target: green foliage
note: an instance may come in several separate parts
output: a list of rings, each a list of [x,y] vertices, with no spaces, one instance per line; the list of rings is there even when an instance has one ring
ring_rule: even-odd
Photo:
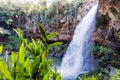
[[[17,10],[15,14],[15,11],[13,10],[6,10],[8,9],[4,10],[5,8],[4,7],[0,7],[0,16],[2,17],[1,21],[3,21],[7,23],[8,24],[10,24],[12,21],[12,15],[13,17],[17,12]]]
[[[56,32],[51,33],[47,35],[44,29],[41,24],[38,24],[38,27],[41,33],[42,38],[44,42],[44,44],[45,54],[48,55],[50,47],[51,48],[62,44],[62,42],[56,42],[49,44],[46,42],[51,38],[52,38],[57,35],[59,34]]]
[[[14,49],[18,49],[20,44],[20,40],[19,40],[18,36],[17,36],[14,34],[13,34],[9,36],[8,37],[7,41],[4,42],[4,48],[6,49],[10,49],[10,50]]]
[[[71,21],[72,21],[72,20],[77,14],[76,15],[77,11],[77,8],[82,5],[86,2],[88,1],[86,0],[76,0],[78,1],[71,0],[71,2],[67,0],[52,0],[52,3],[51,4],[47,4],[47,0],[41,0],[36,4],[31,3],[33,2],[22,3],[21,4],[18,0],[13,0],[15,1],[10,0],[6,0],[6,2],[4,2],[0,1],[0,17],[2,17],[1,20],[2,21],[8,24],[8,25],[12,24],[14,26],[19,26],[28,25],[25,27],[33,27],[35,24],[35,26],[40,22],[45,25],[48,24],[59,25],[59,20],[63,18],[65,16],[69,15],[71,19],[68,20]],[[15,4],[17,3],[14,3],[18,1],[19,3]]]
[[[0,40],[0,45],[3,45],[4,49],[7,50],[14,50],[12,49],[17,50],[18,49],[20,45],[20,41],[18,36],[14,33],[10,34],[12,35],[8,35],[4,34],[0,35],[1,41]]]
[[[18,1],[16,0],[12,1],[13,0],[6,0],[5,2],[1,1],[0,2],[0,16],[2,17],[1,20],[2,21],[8,23],[6,24],[11,24],[16,20],[17,20],[15,24],[14,22],[15,25],[17,22],[18,26],[20,22],[19,19],[19,18],[24,16],[24,17],[29,15],[30,14],[30,10],[31,12],[33,8],[34,11],[33,6],[36,4],[28,3],[17,3],[17,4],[15,3]],[[14,2],[15,1],[16,1],[16,2]]]
[[[21,44],[22,42],[23,41],[24,41],[23,33],[20,28],[18,28],[16,29],[13,30],[18,34]]]
[[[7,79],[13,80],[11,74],[10,73],[3,62],[1,60],[0,63],[0,71],[4,74]]]
[[[24,38],[23,37],[22,33],[20,37],[21,30],[19,29],[14,30],[18,33],[18,34],[20,38],[22,36],[21,40],[21,44],[18,52],[12,52],[11,57],[11,59],[8,58],[8,55],[5,56],[5,59],[1,58],[0,61],[0,79],[18,80],[61,80],[61,77],[59,73],[58,74],[56,67],[53,71],[52,68],[52,60],[47,58],[47,56],[49,52],[50,47],[48,46],[51,44],[48,44],[45,42],[47,39],[46,40],[44,41],[40,40],[36,40],[36,41],[33,39],[30,41]],[[42,34],[44,34],[43,38],[45,39],[45,35],[47,38],[46,32],[45,34],[43,27],[42,29],[42,25],[41,27],[40,30]],[[3,47],[0,47],[0,51],[2,48]]]
[[[0,55],[2,52],[3,46],[0,46]]]
[[[120,59],[118,57],[120,56],[116,53],[118,52],[116,52],[111,48],[97,45],[96,44],[93,48],[93,52],[96,60],[99,64],[99,66],[104,67],[108,66],[107,65],[115,67],[118,67],[120,63],[119,61]]]
[[[38,27],[41,33],[42,38],[44,41],[45,43],[47,40],[47,36],[44,29],[43,28],[41,24],[38,24]]]
[[[120,31],[116,34],[118,34],[118,37],[120,41]]]
[[[101,73],[96,76],[87,76],[85,73],[82,77],[78,77],[78,80],[101,80],[102,78],[102,74]]]
[[[95,45],[94,47],[93,45],[93,52],[99,56],[100,55],[110,54],[114,54],[114,51],[110,48],[109,48],[102,46]]]
[[[111,76],[110,80],[120,80],[120,70],[119,69],[115,69],[115,73]]]
[[[58,25],[59,24],[59,20],[65,16],[69,15],[70,17],[71,18],[67,21],[70,22],[73,18],[74,17],[77,15],[77,8],[84,4],[87,0],[76,0],[78,1],[70,0],[72,1],[64,0],[65,1],[61,0],[53,0],[52,5],[49,6],[49,8],[47,8],[41,11],[41,16],[42,14],[41,20],[43,24],[50,23],[51,24]]]
[[[98,13],[99,14],[97,18],[98,19],[97,22],[97,26],[102,29],[103,29],[107,26],[110,19],[110,18],[107,13],[106,15],[105,15]]]

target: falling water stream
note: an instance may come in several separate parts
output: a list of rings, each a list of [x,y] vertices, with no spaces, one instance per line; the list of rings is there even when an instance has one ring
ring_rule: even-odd
[[[94,65],[94,60],[89,48],[91,47],[92,42],[90,40],[90,36],[92,32],[94,29],[96,21],[97,5],[93,6],[92,8],[79,24],[76,26],[76,30],[75,30],[73,38],[69,45],[69,46],[66,53],[63,58],[60,68],[61,69],[59,69],[62,76],[62,78],[64,78],[77,77],[79,74],[91,71],[92,69],[93,71]],[[71,79],[67,79],[65,80],[69,80]]]

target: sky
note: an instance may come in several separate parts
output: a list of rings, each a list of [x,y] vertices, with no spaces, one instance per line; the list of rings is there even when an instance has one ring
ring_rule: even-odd
[[[20,3],[18,2],[22,3],[29,2],[36,3],[40,0],[0,0],[1,1],[3,2],[10,1],[14,3],[17,3],[15,2]]]
[[[4,2],[8,1],[14,3],[24,3],[29,2],[33,4],[36,4],[40,1],[47,1],[48,6],[49,5],[53,2],[51,1],[56,1],[54,0],[0,0],[0,2]]]

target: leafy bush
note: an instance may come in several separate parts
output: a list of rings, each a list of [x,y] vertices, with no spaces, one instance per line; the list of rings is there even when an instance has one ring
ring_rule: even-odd
[[[88,76],[85,74],[81,77],[78,78],[78,80],[102,80],[102,74],[101,73],[96,76],[92,75],[94,76]]]
[[[1,39],[0,44],[3,45],[5,50],[17,50],[18,49],[20,45],[20,41],[18,36],[14,33],[13,33],[9,35],[3,34],[1,34],[0,37]]]
[[[120,64],[119,60],[120,62],[119,54],[116,52],[111,48],[97,45],[96,44],[93,48],[93,52],[96,60],[98,62],[99,66],[104,67],[109,66],[107,65],[115,67],[119,67],[120,65],[118,64]]]
[[[105,46],[94,45],[93,47],[93,51],[97,57],[98,56],[109,54],[114,54],[114,52],[111,48],[103,47]]]
[[[3,46],[0,46],[0,53],[2,53]]]
[[[22,34],[20,33],[23,32],[19,29],[14,30],[18,33],[20,40],[21,44],[18,52],[11,52],[13,53],[9,56],[11,57],[10,60],[7,54],[5,57],[5,59],[1,58],[0,61],[0,79],[5,79],[14,80],[12,79],[17,80],[33,80],[31,79],[38,80],[61,80],[61,77],[60,74],[57,72],[56,67],[53,71],[51,67],[52,67],[52,60],[48,59],[47,56],[49,52],[49,49],[54,46],[60,45],[62,43],[60,42],[56,42],[51,44],[47,44],[46,40],[47,41],[50,38],[54,37],[57,33],[54,32],[48,35],[46,35],[45,31],[42,26],[42,25],[38,24],[40,25],[38,25],[41,32],[42,38],[44,40],[38,40],[36,41],[33,39],[30,41],[24,38]],[[2,49],[2,47],[1,46],[0,49],[0,53]]]
[[[14,49],[18,49],[20,45],[19,41],[20,43],[18,36],[17,36],[13,34],[13,35],[8,36],[8,39],[4,48],[6,49],[10,49],[10,50]]]
[[[120,80],[120,70],[119,69],[115,69],[115,73],[111,76],[110,80]]]

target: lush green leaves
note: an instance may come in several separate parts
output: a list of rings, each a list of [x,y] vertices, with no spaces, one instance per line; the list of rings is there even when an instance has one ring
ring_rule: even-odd
[[[31,68],[30,59],[28,57],[24,63],[24,66],[28,75],[32,74],[31,73]]]
[[[22,65],[24,62],[24,57],[25,49],[23,41],[22,43],[19,50],[19,60]]]
[[[39,22],[38,27],[41,33],[42,38],[46,43],[47,39],[47,34],[46,34],[44,29],[40,23]]]
[[[3,47],[4,46],[0,46],[0,55],[2,53]]]
[[[98,62],[101,67],[106,67],[107,65],[115,67],[119,66],[120,62],[119,63],[120,59],[119,57],[118,59],[119,55],[111,48],[103,46],[95,45],[93,48],[94,57],[98,60],[95,60]]]
[[[24,41],[23,33],[20,28],[18,28],[16,29],[13,30],[18,34],[21,44],[22,42],[23,41]]]
[[[4,75],[7,79],[13,80],[11,74],[10,73],[3,62],[1,60],[0,63],[0,70]]]
[[[51,48],[52,47],[58,46],[64,43],[60,42],[55,42],[54,43],[47,45]]]
[[[58,32],[53,32],[49,34],[48,33],[47,38],[48,40],[56,36],[57,34],[58,36]]]
[[[19,28],[15,30],[19,36],[20,40],[21,40],[21,44],[18,52],[12,52],[11,57],[11,59],[8,59],[8,55],[5,56],[5,60],[3,59],[1,59],[0,64],[0,79],[21,80],[40,80],[38,79],[45,80],[59,80],[61,79],[60,75],[57,71],[57,69],[54,70],[56,71],[52,71],[52,60],[48,59],[47,56],[49,52],[49,49],[54,46],[59,45],[62,43],[58,42],[51,44],[47,44],[48,37],[50,38],[55,37],[53,36],[57,33],[54,33],[50,34],[47,38],[47,36],[42,26],[40,25],[39,25],[40,27],[39,28],[41,29],[42,35],[44,39],[44,41],[40,40],[37,40],[31,39],[31,41],[28,40],[23,37],[22,32]],[[2,47],[0,47],[1,52],[2,51]]]
[[[20,43],[19,37],[14,33],[12,31],[11,36],[10,34],[7,38],[6,35],[0,35],[4,37],[2,38],[6,40],[3,41],[3,40],[0,41],[0,45],[1,43],[4,47],[4,49],[9,49],[10,50],[15,49],[13,50],[18,49],[19,49]]]
[[[13,63],[15,63],[17,59],[17,55],[16,54],[18,53],[12,52],[11,57]]]
[[[110,48],[105,47],[103,46],[99,46],[97,45],[93,47],[93,51],[98,54],[104,54],[113,53],[114,51]]]
[[[96,76],[87,76],[85,73],[82,77],[78,77],[79,80],[102,80],[102,74],[100,73]]]
[[[118,69],[116,69],[112,68],[112,70],[116,71],[112,74],[111,75],[110,80],[119,80],[120,78],[120,70]]]

